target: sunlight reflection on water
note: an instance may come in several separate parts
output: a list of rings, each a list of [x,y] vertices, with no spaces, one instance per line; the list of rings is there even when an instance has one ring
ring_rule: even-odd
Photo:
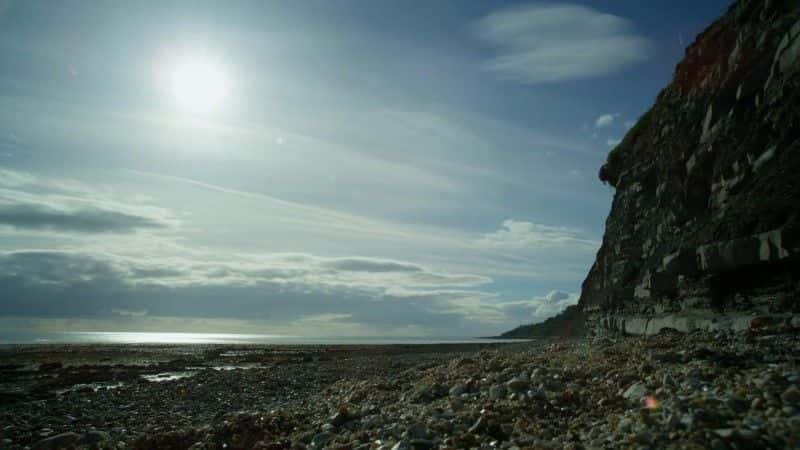
[[[277,335],[210,333],[140,332],[70,332],[65,334],[74,335],[84,342],[132,343],[145,344],[149,343],[172,344],[201,344],[224,343],[246,343],[271,342],[295,338],[294,336]]]
[[[447,337],[443,338],[417,337],[304,337],[288,335],[266,334],[204,333],[169,332],[77,332],[25,333],[0,333],[0,344],[265,344],[288,345],[345,345],[349,344],[362,345],[412,344],[513,342],[513,340],[499,340],[468,337]]]

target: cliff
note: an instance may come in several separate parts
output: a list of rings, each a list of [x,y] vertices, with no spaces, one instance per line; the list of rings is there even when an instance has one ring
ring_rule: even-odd
[[[645,113],[608,157],[598,176],[616,189],[601,248],[584,283],[579,304],[591,332],[655,333],[663,329],[724,328],[745,329],[759,321],[798,326],[792,314],[800,309],[800,41],[800,1],[740,0],[695,39],[678,65],[672,82],[659,94],[653,107]]]
[[[502,334],[497,337],[507,339],[522,339],[544,337],[571,337],[585,334],[586,330],[584,328],[585,321],[581,311],[578,305],[573,305],[566,308],[563,312],[540,323],[523,325]]]

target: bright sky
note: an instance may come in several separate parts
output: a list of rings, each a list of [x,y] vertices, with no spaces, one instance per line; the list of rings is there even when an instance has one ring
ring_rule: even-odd
[[[312,336],[485,336],[549,317],[575,301],[600,242],[613,191],[595,176],[606,155],[669,80],[685,46],[731,2],[719,0],[527,2],[443,1],[164,2],[0,1],[0,328],[26,330],[241,331]]]

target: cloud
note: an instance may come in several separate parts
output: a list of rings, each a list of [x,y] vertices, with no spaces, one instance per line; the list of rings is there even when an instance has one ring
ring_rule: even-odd
[[[339,270],[357,272],[375,272],[379,273],[392,272],[421,272],[422,268],[416,265],[387,260],[359,258],[338,258],[322,263],[327,267]]]
[[[148,311],[146,310],[134,310],[120,309],[114,308],[110,311],[114,314],[125,317],[143,317],[147,315]]]
[[[117,232],[130,232],[140,229],[164,228],[164,224],[150,218],[101,209],[69,211],[61,211],[31,204],[4,205],[0,204],[0,225],[10,226],[19,229],[42,229],[88,233]]]
[[[606,139],[606,144],[610,147],[614,147],[621,143],[621,139],[608,139],[607,141]]]
[[[614,123],[619,114],[604,114],[600,116],[595,120],[595,127],[598,128],[608,127]]]
[[[517,249],[526,249],[559,246],[576,246],[593,248],[599,245],[597,242],[580,236],[577,231],[568,228],[545,225],[511,219],[503,221],[500,229],[494,232],[483,235],[479,240],[479,244],[494,248]]]
[[[647,39],[636,34],[628,20],[583,6],[567,4],[533,4],[502,9],[483,18],[478,25],[478,34],[487,42],[497,48],[499,53],[488,65],[488,69],[504,77],[527,83],[542,83],[586,79],[610,75],[646,59],[650,53],[651,45]]]
[[[111,197],[105,193],[76,182],[65,180],[42,180],[28,173],[0,169],[0,227],[6,226],[18,230],[40,230],[81,233],[129,233],[139,230],[155,230],[169,227],[174,220],[166,210]]]
[[[635,120],[629,120],[624,122],[624,125],[626,129],[630,129],[631,128],[635,125],[637,121]]]

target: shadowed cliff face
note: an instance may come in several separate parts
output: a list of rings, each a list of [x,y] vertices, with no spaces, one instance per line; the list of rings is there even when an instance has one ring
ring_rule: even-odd
[[[673,81],[659,95],[656,102],[610,154],[599,175],[601,180],[617,188],[601,248],[583,286],[580,304],[592,329],[651,334],[664,327],[724,326],[745,327],[753,316],[797,311],[800,294],[798,254],[800,249],[800,3],[795,0],[777,1],[743,0],[732,6],[728,13],[699,35],[677,67]]]

